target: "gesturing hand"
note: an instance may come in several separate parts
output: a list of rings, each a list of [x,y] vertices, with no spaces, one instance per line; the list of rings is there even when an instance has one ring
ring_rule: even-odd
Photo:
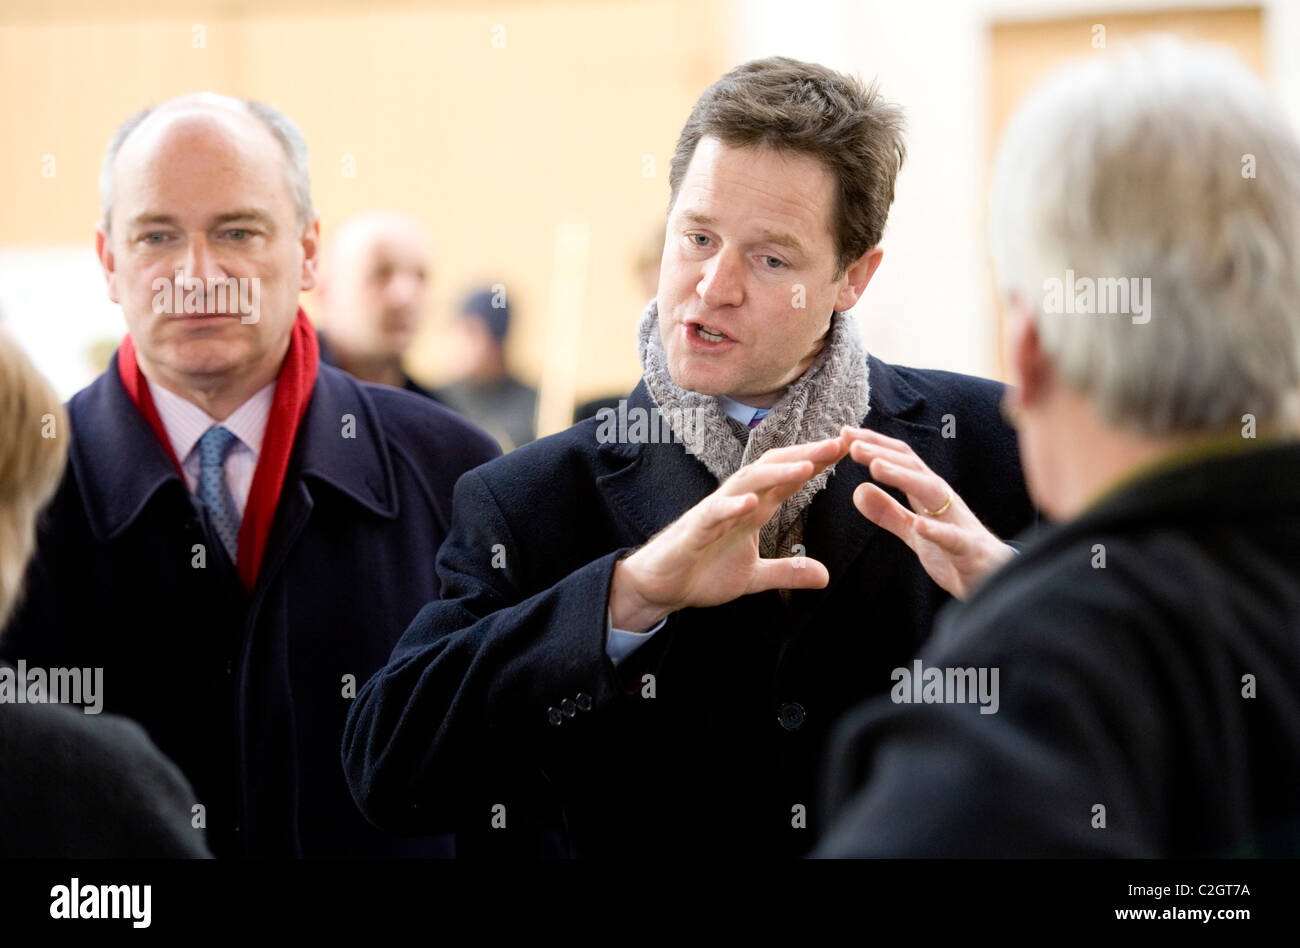
[[[767,559],[759,557],[759,531],[783,502],[820,471],[844,457],[850,440],[844,434],[838,438],[770,450],[732,475],[720,487],[655,536],[646,545],[615,565],[608,602],[614,627],[636,632],[649,628],[671,612],[688,607],[704,607],[722,604],[747,594],[775,588],[821,588],[830,581],[825,565],[806,557]]]
[[[850,439],[848,453],[852,460],[868,466],[872,479],[903,491],[914,510],[908,510],[875,484],[863,483],[856,490],[852,501],[865,517],[902,539],[915,553],[924,569],[941,588],[960,599],[965,599],[980,582],[1015,553],[985,528],[958,495],[914,453],[906,443],[867,429],[845,428],[843,435]]]

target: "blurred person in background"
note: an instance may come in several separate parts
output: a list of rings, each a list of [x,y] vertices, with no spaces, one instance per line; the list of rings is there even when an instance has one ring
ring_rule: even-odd
[[[437,393],[445,402],[497,438],[503,451],[509,451],[534,439],[536,435],[537,392],[513,376],[507,367],[506,340],[510,329],[511,311],[502,283],[470,293],[462,302],[456,326],[457,365],[462,371],[460,378]]]
[[[433,399],[435,395],[408,376],[401,361],[422,321],[432,272],[432,257],[428,233],[419,220],[407,214],[388,211],[369,211],[349,217],[340,225],[326,249],[319,278],[319,312],[315,321],[319,332],[321,361],[344,370],[359,380],[398,387]]]
[[[354,689],[380,666],[419,607],[439,594],[432,563],[450,520],[452,487],[460,474],[500,453],[490,438],[440,405],[392,387],[363,383],[319,361],[316,335],[297,299],[315,284],[320,228],[311,200],[306,142],[290,118],[263,104],[203,94],[178,98],[130,117],[112,137],[103,163],[97,247],[110,298],[121,305],[129,332],[106,372],[70,400],[69,469],[44,521],[26,597],[0,647],[5,657],[43,666],[102,666],[109,709],[135,719],[189,778],[215,854],[270,857],[452,855],[450,838],[397,839],[369,826],[350,798],[338,761],[342,727]]]
[[[1223,51],[1159,41],[1063,71],[1028,100],[1007,131],[995,177],[991,216],[994,254],[1007,307],[1006,355],[1017,385],[1008,392],[1032,496],[1054,523],[964,603],[946,610],[918,664],[952,681],[951,671],[999,672],[988,707],[939,691],[920,703],[920,683],[899,675],[892,694],[856,711],[835,737],[825,804],[838,815],[817,852],[824,856],[1204,857],[1300,855],[1300,254],[1300,142],[1257,78]]]
[[[376,823],[406,832],[435,831],[462,813],[487,814],[500,798],[550,794],[563,806],[572,855],[605,857],[794,856],[810,848],[819,823],[814,782],[831,721],[888,683],[888,672],[928,636],[935,611],[952,595],[964,596],[1014,552],[997,538],[1022,531],[1034,517],[1020,472],[1015,435],[999,413],[1003,385],[954,373],[892,366],[867,353],[850,314],[883,257],[882,236],[904,150],[901,110],[854,78],[814,64],[776,57],[739,66],[704,91],[682,130],[672,162],[669,207],[658,288],[635,330],[644,378],[621,406],[468,473],[457,485],[453,527],[437,561],[444,599],[425,608],[402,637],[387,667],[366,684],[350,712],[344,756],[355,798]]]
[[[159,752],[139,725],[115,715],[103,715],[87,701],[85,709],[62,703],[49,703],[48,678],[53,669],[40,669],[46,680],[38,690],[31,669],[0,665],[0,858],[196,858],[209,856],[202,828],[193,826],[191,809],[197,799],[181,771]],[[22,594],[22,579],[35,546],[37,516],[55,493],[64,471],[68,441],[67,415],[52,389],[6,330],[0,328],[0,487],[0,634]]]

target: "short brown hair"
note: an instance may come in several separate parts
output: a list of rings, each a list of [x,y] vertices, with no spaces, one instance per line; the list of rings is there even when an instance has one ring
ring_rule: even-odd
[[[880,242],[894,192],[894,183],[905,155],[903,110],[883,100],[874,83],[868,87],[855,78],[820,65],[782,57],[773,57],[744,63],[713,83],[698,99],[682,131],[670,164],[671,209],[699,141],[708,135],[732,147],[762,146],[807,155],[821,162],[836,179],[836,197],[831,227],[837,250],[837,279],[853,261]]]
[[[69,430],[66,414],[53,389],[5,329],[0,327],[0,430],[5,434],[0,440],[0,631],[18,599],[29,558],[34,548],[37,515],[54,493],[64,468]]]

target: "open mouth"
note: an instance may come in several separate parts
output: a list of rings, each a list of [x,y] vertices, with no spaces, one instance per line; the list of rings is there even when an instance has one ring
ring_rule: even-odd
[[[691,330],[696,337],[703,341],[711,343],[718,343],[729,341],[731,338],[721,331],[699,323],[691,323]]]

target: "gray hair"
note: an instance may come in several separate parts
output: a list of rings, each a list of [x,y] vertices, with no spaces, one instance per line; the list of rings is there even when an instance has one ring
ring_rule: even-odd
[[[286,115],[272,106],[253,100],[231,99],[241,105],[261,122],[280,144],[286,159],[286,176],[295,205],[297,222],[301,229],[311,222],[313,209],[310,190],[310,160],[306,141],[297,125]],[[113,197],[113,170],[117,155],[126,139],[151,115],[163,106],[150,106],[135,113],[119,126],[111,137],[101,166],[99,185],[104,232],[110,232]]]
[[[1150,436],[1225,429],[1252,414],[1259,424],[1296,424],[1300,409],[1300,143],[1260,83],[1243,65],[1222,51],[1158,38],[1114,56],[1069,68],[1034,94],[1009,126],[994,175],[990,242],[1004,293],[1018,295],[1031,309],[1045,351],[1068,387],[1088,396],[1104,423]],[[1147,322],[1098,305],[1089,313],[1072,313],[1050,304],[1050,288],[1066,281],[1068,271],[1097,281],[1147,279]]]

